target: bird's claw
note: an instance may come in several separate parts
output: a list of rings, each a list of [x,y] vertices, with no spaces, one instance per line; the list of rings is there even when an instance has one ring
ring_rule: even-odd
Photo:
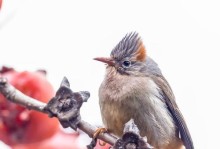
[[[98,128],[95,132],[94,131],[93,138],[97,138],[97,137],[99,134],[107,132],[107,128],[101,127],[102,128]]]
[[[96,146],[97,142],[97,137],[102,133],[108,132],[107,131],[107,129],[102,127],[100,128],[98,128],[94,133],[92,137],[93,137],[93,138],[90,144],[88,146],[87,144],[87,149],[92,149]],[[99,139],[99,145],[101,146],[105,146],[106,144],[106,142],[101,142]]]

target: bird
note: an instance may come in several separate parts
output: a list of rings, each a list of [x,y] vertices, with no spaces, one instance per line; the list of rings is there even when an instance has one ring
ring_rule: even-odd
[[[141,136],[146,136],[149,144],[153,146],[156,149],[194,149],[193,141],[185,120],[178,106],[173,92],[169,84],[163,75],[158,65],[151,57],[147,55],[146,49],[138,32],[129,32],[121,40],[113,49],[110,54],[110,57],[97,57],[93,59],[102,62],[106,64],[106,70],[104,78],[99,88],[99,102],[102,120],[105,128],[111,133],[119,137],[123,136],[123,130],[125,123],[132,119],[133,119],[139,130]]]

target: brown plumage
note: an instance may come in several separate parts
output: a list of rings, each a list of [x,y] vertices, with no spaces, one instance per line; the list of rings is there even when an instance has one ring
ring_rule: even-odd
[[[168,83],[162,74],[156,63],[151,58],[147,56],[143,43],[137,33],[130,33],[125,36],[112,51],[110,58],[96,58],[94,59],[108,64],[106,68],[106,75],[99,89],[99,96],[100,106],[103,122],[107,129],[114,134],[118,136],[122,135],[124,124],[132,118],[133,118],[139,129],[142,136],[147,136],[149,143],[157,149],[181,149],[185,147],[188,149],[194,149],[191,137],[183,117],[175,101],[175,98],[171,89]]]
[[[137,55],[136,60],[144,62],[146,61],[146,57],[147,57],[145,48],[142,42],[141,45],[139,47],[137,51]]]

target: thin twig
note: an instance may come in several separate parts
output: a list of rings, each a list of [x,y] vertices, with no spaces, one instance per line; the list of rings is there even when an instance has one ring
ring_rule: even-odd
[[[12,102],[16,103],[25,107],[31,110],[34,110],[48,114],[49,114],[48,112],[44,110],[47,104],[37,100],[28,96],[27,96],[13,87],[11,84],[9,84],[6,78],[0,78],[0,91],[6,98]],[[87,134],[91,137],[93,137],[93,135],[98,128],[82,120],[77,124],[78,128]],[[114,145],[117,140],[118,139],[108,133],[102,133],[98,135],[97,138],[106,142],[110,144],[110,145]]]
[[[31,110],[35,110],[37,111],[44,112],[45,114],[44,108],[46,105],[46,103],[41,102],[28,96],[27,96],[18,90],[14,88],[11,84],[9,84],[6,78],[0,78],[0,91],[6,98],[12,102],[17,103]]]

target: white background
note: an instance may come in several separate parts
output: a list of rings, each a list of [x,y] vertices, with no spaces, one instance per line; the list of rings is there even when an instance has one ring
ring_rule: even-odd
[[[0,64],[14,67],[20,70],[35,70],[41,68],[46,69],[48,73],[48,78],[57,90],[64,75],[68,78],[74,91],[87,90],[91,92],[91,97],[88,102],[84,104],[81,110],[82,118],[92,124],[102,125],[99,112],[98,99],[98,88],[104,76],[105,65],[93,60],[95,56],[109,56],[110,52],[126,33],[136,31],[141,35],[149,55],[157,61],[164,75],[170,84],[176,96],[178,104],[187,122],[193,138],[196,149],[218,148],[220,124],[219,119],[219,95],[220,73],[219,69],[220,61],[219,57],[220,43],[220,11],[218,1],[210,0],[162,0],[146,1],[112,0],[113,1],[84,0],[78,1],[70,0],[3,0],[3,5],[0,14]]]

